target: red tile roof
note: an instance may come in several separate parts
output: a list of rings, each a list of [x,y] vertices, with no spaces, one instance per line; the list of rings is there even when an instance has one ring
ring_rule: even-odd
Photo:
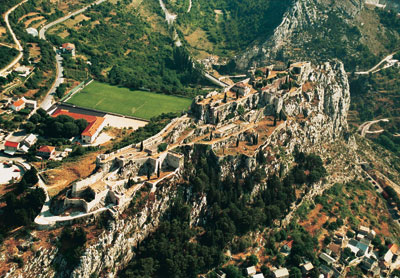
[[[38,152],[49,153],[53,153],[51,152],[55,151],[55,147],[51,146],[46,146],[48,145],[44,146],[43,146],[39,148]]]
[[[85,119],[88,123],[88,125],[82,133],[83,136],[93,136],[104,121],[104,118],[90,115],[76,113],[70,112],[67,110],[62,109],[58,109],[53,113],[52,117],[56,117],[62,115],[66,115],[71,117],[76,120],[79,119]]]
[[[5,146],[7,147],[18,148],[19,144],[18,142],[6,141]]]
[[[20,99],[16,101],[13,103],[13,106],[18,107],[24,104],[25,103],[23,99]]]
[[[389,244],[389,249],[393,254],[397,254],[398,250],[399,250],[399,246],[396,244],[391,244],[390,246]]]
[[[98,129],[102,124],[104,122],[104,118],[97,117],[96,121],[93,122],[89,124],[86,128],[82,133],[83,136],[92,136],[96,133]]]
[[[285,244],[290,248],[292,248],[294,240],[292,240],[288,242]]]
[[[71,43],[64,43],[63,45],[62,43],[62,48],[69,50],[75,49],[75,45]]]

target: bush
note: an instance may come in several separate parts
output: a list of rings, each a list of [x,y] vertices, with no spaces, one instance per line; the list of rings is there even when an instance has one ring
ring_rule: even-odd
[[[162,152],[166,150],[168,146],[168,144],[166,143],[160,143],[162,144],[158,145],[157,150],[158,148],[158,152]]]

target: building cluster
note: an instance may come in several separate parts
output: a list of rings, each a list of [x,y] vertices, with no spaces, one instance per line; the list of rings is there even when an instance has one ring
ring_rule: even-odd
[[[377,236],[374,230],[364,226],[359,226],[356,236],[352,238],[338,234],[333,237],[333,242],[328,245],[319,256],[319,258],[322,263],[319,269],[321,274],[328,278],[331,277],[345,277],[345,269],[349,266],[359,266],[369,277],[388,277],[392,271],[400,266],[400,261],[399,257],[400,253],[396,244],[391,244],[388,246],[388,250],[383,256],[379,256],[378,252],[375,251],[371,241]],[[347,252],[346,256],[343,252]]]
[[[9,155],[13,155],[17,153],[27,153],[30,147],[34,145],[37,142],[38,136],[33,134],[29,134],[25,136],[12,136],[12,135],[7,138],[4,145],[4,152]]]
[[[392,271],[400,268],[400,247],[396,244],[389,244],[385,253],[381,257],[374,249],[372,242],[376,235],[374,230],[364,226],[359,226],[358,230],[353,239],[343,235],[337,234],[333,237],[333,241],[325,248],[321,252],[318,257],[320,262],[319,266],[314,266],[313,263],[303,258],[303,262],[299,266],[303,277],[309,277],[316,267],[320,274],[319,278],[341,278],[347,277],[347,271],[349,266],[359,266],[365,274],[365,277],[390,277]],[[290,274],[288,269],[284,267],[277,268],[273,266],[270,270],[273,278],[289,278]],[[247,277],[258,278],[262,278],[265,276],[261,273],[257,273],[256,266],[252,266],[245,269]],[[289,239],[280,249],[280,253],[284,256],[290,255],[292,249],[293,241]],[[222,270],[216,271],[217,277],[222,278],[227,276]]]

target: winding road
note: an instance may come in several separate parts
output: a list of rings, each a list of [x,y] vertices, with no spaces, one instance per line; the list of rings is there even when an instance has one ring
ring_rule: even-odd
[[[389,122],[389,119],[385,118],[387,119],[383,119],[371,121],[366,122],[359,126],[358,130],[363,138],[364,136],[365,138],[365,134],[370,133],[379,133],[383,132],[383,130],[373,131],[369,131],[370,127],[374,124],[382,121],[385,122]]]
[[[368,75],[370,73],[375,73],[381,70],[379,68],[383,63],[388,62],[391,60],[393,60],[393,56],[398,52],[395,52],[387,56],[376,65],[367,71],[357,72],[354,73],[357,75]]]
[[[27,2],[29,0],[23,0],[23,1],[16,5],[10,9],[5,13],[4,18],[7,28],[11,35],[15,43],[16,47],[16,48],[19,52],[18,56],[9,64],[4,68],[0,70],[0,76],[4,76],[7,71],[13,67],[20,61],[23,56],[23,48],[21,44],[18,40],[14,32],[13,31],[9,22],[9,15],[17,8],[21,5]]]
[[[63,76],[62,57],[56,52],[56,48],[53,49],[56,53],[56,65],[57,75],[55,81],[52,86],[49,90],[44,99],[40,105],[40,109],[41,108],[47,111],[52,105],[54,102],[54,95],[57,89],[63,82]],[[97,0],[97,1],[82,8],[78,10],[56,20],[46,25],[40,29],[39,34],[40,39],[46,40],[45,34],[47,30],[58,24],[63,22],[85,11],[93,5],[98,5],[108,0]]]

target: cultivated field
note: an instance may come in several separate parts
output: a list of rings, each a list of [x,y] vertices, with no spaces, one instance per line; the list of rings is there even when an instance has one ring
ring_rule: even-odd
[[[94,81],[86,87],[80,92],[76,94],[70,99],[67,102],[78,106],[100,110],[106,112],[111,112],[146,119],[165,113],[182,111],[188,109],[191,103],[191,99],[172,96],[142,91],[132,91],[126,88],[114,86]]]

